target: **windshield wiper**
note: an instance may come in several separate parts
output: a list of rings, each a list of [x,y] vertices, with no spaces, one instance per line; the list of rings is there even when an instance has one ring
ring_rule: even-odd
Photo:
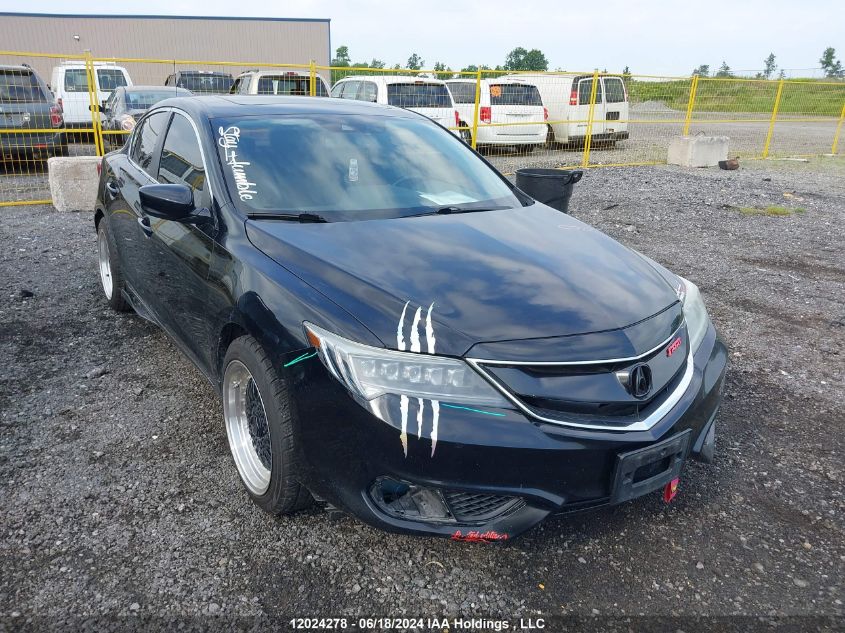
[[[510,208],[506,206],[486,207],[470,207],[444,206],[434,210],[406,216],[402,217],[417,217],[441,214],[445,215],[454,214],[491,211],[502,210]]]
[[[320,215],[309,213],[290,213],[258,212],[246,214],[249,219],[264,219],[268,220],[297,221],[303,223],[326,223],[329,221]]]

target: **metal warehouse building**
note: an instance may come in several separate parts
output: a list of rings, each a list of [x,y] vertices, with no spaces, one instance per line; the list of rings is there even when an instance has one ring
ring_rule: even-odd
[[[22,51],[38,53],[59,54],[68,59],[82,59],[87,49],[96,58],[110,57],[167,60],[244,62],[244,66],[224,68],[201,64],[145,63],[122,63],[129,71],[135,83],[161,85],[169,74],[181,69],[224,70],[234,75],[241,71],[261,64],[278,63],[308,64],[312,59],[319,65],[328,65],[330,60],[330,19],[159,16],[145,15],[74,15],[19,13],[0,13],[0,47],[5,51]],[[53,66],[62,60],[41,57],[2,54],[0,58],[0,65],[28,63],[48,82]]]

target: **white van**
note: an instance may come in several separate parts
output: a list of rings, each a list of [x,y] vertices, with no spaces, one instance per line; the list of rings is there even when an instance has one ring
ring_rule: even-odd
[[[504,77],[495,79],[484,79],[480,81],[479,117],[476,145],[518,145],[529,151],[546,143],[548,113],[542,102],[540,92],[536,86],[520,77]],[[471,142],[471,131],[475,114],[476,81],[472,79],[445,80],[460,115],[461,127],[467,129],[470,135],[468,142]],[[517,125],[499,125],[512,122]]]
[[[242,72],[234,81],[229,91],[232,94],[255,95],[287,95],[310,96],[311,92],[310,73],[297,71],[271,70],[256,70]],[[316,75],[315,90],[315,96],[322,97],[328,96],[328,90],[323,79],[320,75]]]
[[[519,74],[508,77],[532,83],[538,87],[544,105],[548,111],[549,128],[548,143],[580,143],[584,141],[587,132],[593,75],[535,74]],[[621,76],[600,76],[596,92],[592,131],[592,142],[614,142],[628,138],[629,105],[627,91]]]
[[[92,123],[86,65],[83,61],[67,61],[53,68],[50,86],[64,112],[65,123],[67,127],[90,127]],[[133,82],[125,68],[106,62],[94,62],[97,87],[96,103],[100,105],[108,99],[116,88],[123,86],[132,86]]]
[[[448,128],[457,128],[460,124],[460,118],[445,82],[438,79],[399,75],[385,76],[373,76],[362,75],[346,77],[335,83],[331,91],[331,97],[359,100],[405,108],[419,113]],[[462,136],[459,130],[453,129],[454,134]]]

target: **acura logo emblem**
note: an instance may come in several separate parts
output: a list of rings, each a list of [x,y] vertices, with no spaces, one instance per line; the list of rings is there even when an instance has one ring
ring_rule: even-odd
[[[652,386],[652,377],[650,367],[645,364],[638,364],[627,372],[618,372],[617,376],[630,394],[636,398],[644,398],[650,393]]]

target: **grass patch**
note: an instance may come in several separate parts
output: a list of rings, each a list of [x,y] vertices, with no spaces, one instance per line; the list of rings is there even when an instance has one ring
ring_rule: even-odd
[[[698,84],[693,112],[756,113],[771,114],[777,93],[778,82],[761,80],[733,81],[714,79],[701,79]],[[824,116],[839,117],[845,99],[845,82],[814,82],[793,80],[784,84],[778,114],[813,117]],[[661,101],[673,109],[686,112],[690,93],[691,79],[672,81],[628,81],[629,94],[632,103],[647,101]]]
[[[807,211],[803,208],[791,208],[774,205],[770,205],[762,208],[754,207],[735,207],[743,215],[751,216],[762,215],[772,217],[780,217],[789,216],[793,214],[799,214]]]

